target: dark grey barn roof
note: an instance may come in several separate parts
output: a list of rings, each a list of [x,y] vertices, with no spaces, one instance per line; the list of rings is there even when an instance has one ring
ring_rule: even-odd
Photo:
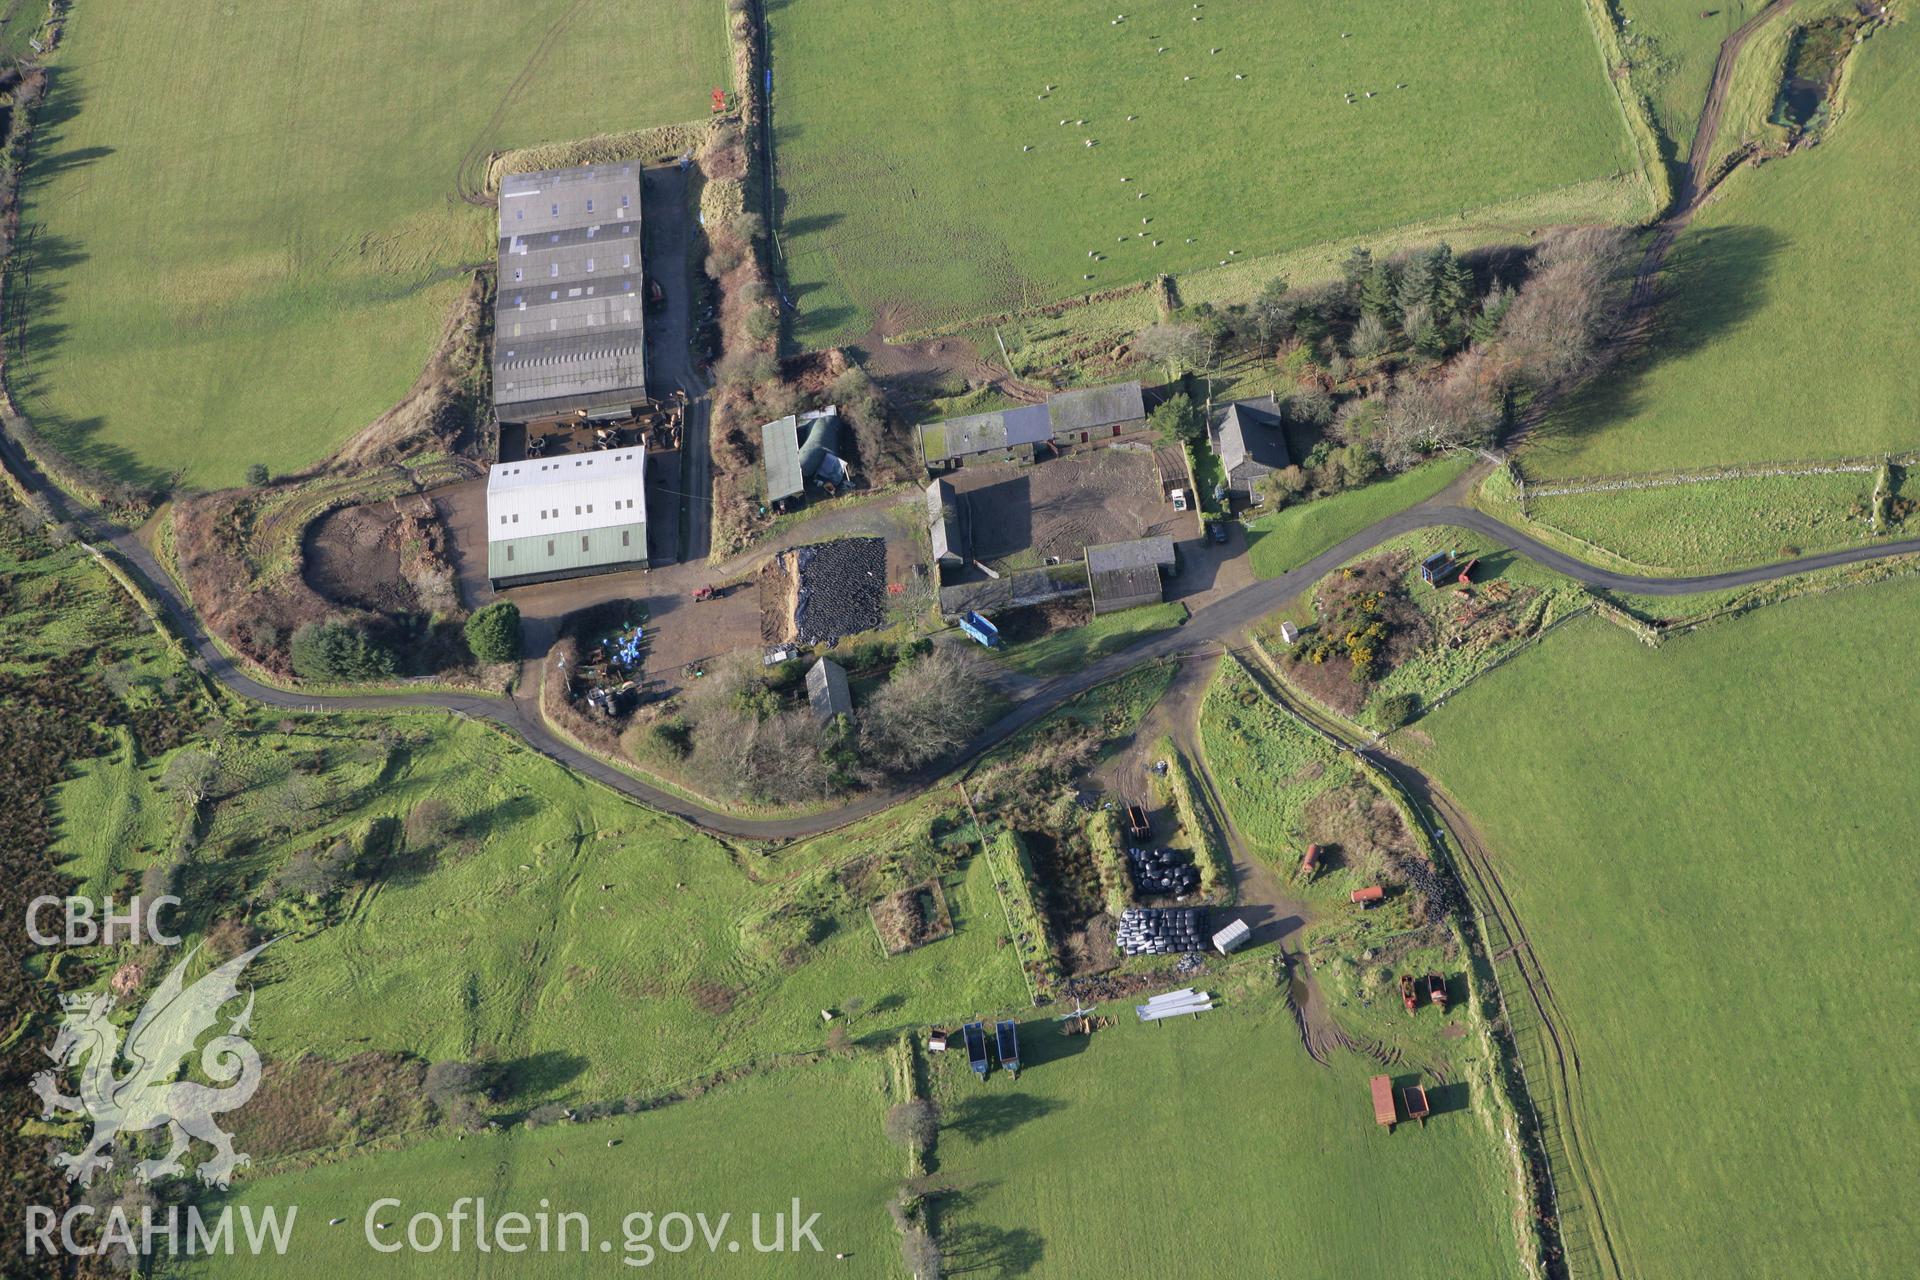
[[[503,421],[517,421],[580,410],[591,413],[621,408],[645,398],[644,322],[639,165],[627,163],[507,175],[500,190],[493,374],[495,406]]]

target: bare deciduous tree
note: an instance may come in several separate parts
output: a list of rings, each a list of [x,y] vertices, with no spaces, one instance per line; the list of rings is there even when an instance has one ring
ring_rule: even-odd
[[[870,762],[889,771],[906,772],[960,748],[971,736],[981,718],[986,686],[984,661],[970,651],[948,646],[896,668],[888,683],[872,697],[862,717],[862,745]]]

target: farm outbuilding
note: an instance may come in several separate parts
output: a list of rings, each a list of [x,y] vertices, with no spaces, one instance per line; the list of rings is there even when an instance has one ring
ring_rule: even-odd
[[[807,672],[806,681],[809,703],[817,720],[824,724],[830,721],[836,716],[851,716],[853,706],[846,671],[838,664],[822,656]]]
[[[1030,460],[1034,455],[1034,447],[1053,438],[1047,406],[1041,404],[944,420],[919,427],[923,463],[930,472],[961,465],[967,458],[979,456],[1010,457]]]
[[[1088,443],[1099,438],[1116,436],[1144,425],[1146,413],[1141,382],[1131,381],[1112,385],[1058,392],[1046,401],[1054,441],[1059,444]]]
[[[1093,614],[1097,615],[1160,602],[1163,597],[1163,572],[1170,572],[1177,563],[1173,540],[1169,535],[1087,547],[1086,560]]]
[[[499,202],[493,379],[495,411],[502,422],[519,423],[559,415],[624,418],[647,399],[645,382],[640,165],[625,163],[507,175],[502,181]]]
[[[1266,397],[1229,403],[1216,416],[1211,426],[1212,443],[1223,464],[1229,492],[1244,500],[1252,500],[1261,477],[1292,464],[1281,418],[1274,397]]]
[[[820,485],[834,492],[846,486],[851,475],[844,458],[845,449],[841,420],[835,406],[790,416],[761,425],[766,502],[779,510],[803,495],[808,484]]]
[[[965,524],[965,511],[951,482],[944,479],[934,479],[926,489],[927,514],[933,559],[942,566],[959,566],[966,560],[968,552]]]
[[[487,488],[488,576],[495,589],[563,578],[645,567],[648,563],[645,481],[647,451],[642,445],[577,455],[499,464],[490,468]]]

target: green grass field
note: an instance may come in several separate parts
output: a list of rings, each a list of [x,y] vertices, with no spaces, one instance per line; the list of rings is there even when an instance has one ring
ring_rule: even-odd
[[[298,1206],[289,1258],[236,1258],[175,1268],[180,1277],[286,1276],[295,1257],[299,1272],[395,1276],[599,1276],[661,1272],[676,1276],[816,1275],[827,1265],[836,1276],[891,1277],[898,1274],[898,1245],[884,1205],[902,1177],[904,1157],[882,1137],[887,1075],[879,1057],[791,1068],[734,1082],[724,1090],[650,1113],[574,1125],[435,1139],[400,1151],[366,1154],[344,1162],[245,1180],[230,1201],[238,1207]],[[587,1215],[594,1249],[504,1256],[475,1250],[470,1220],[462,1251],[380,1253],[367,1243],[365,1221],[376,1199],[399,1199],[374,1216],[392,1227],[375,1235],[383,1242],[404,1242],[408,1220],[419,1211],[445,1215],[460,1197],[485,1197],[488,1215],[576,1212]],[[822,1252],[763,1254],[753,1251],[751,1214],[763,1214],[761,1241],[772,1242],[774,1212],[789,1213],[794,1198],[821,1219],[813,1226]],[[678,1229],[659,1221],[672,1213],[706,1214],[709,1227],[732,1215],[718,1252],[710,1253],[696,1225],[693,1249],[671,1254],[660,1242],[679,1243]],[[628,1216],[652,1213],[652,1234]],[[853,1255],[848,1266],[833,1261],[836,1252]]]
[[[1095,660],[1125,648],[1142,639],[1179,626],[1187,617],[1187,607],[1178,603],[1166,603],[1098,616],[1082,626],[1056,632],[1003,650],[1005,664],[1033,676],[1054,675],[1081,668]]]
[[[1705,571],[1778,560],[1787,555],[1837,548],[1872,540],[1869,510],[1876,476],[1871,472],[1732,479],[1645,489],[1528,498],[1528,518],[1602,547],[1634,564],[1677,573]]]
[[[1666,269],[1661,320],[1648,354],[1604,377],[1551,418],[1523,455],[1528,475],[1540,477],[1637,472],[1739,461],[1855,456],[1912,449],[1920,442],[1920,384],[1908,372],[1920,359],[1920,332],[1890,321],[1920,290],[1920,265],[1911,254],[1894,252],[1920,182],[1908,157],[1908,131],[1920,108],[1920,31],[1904,23],[1885,30],[1857,50],[1845,111],[1821,145],[1736,176],[1677,243]]]
[[[1089,1038],[1063,1038],[1050,1020],[1022,1024],[1023,1075],[979,1085],[952,1052],[937,1063],[936,1092],[947,1109],[938,1152],[942,1176],[960,1187],[960,1204],[942,1212],[940,1232],[951,1272],[1030,1277],[1202,1276],[1223,1265],[1235,1275],[1322,1277],[1504,1277],[1519,1273],[1506,1172],[1496,1160],[1496,1134],[1465,1083],[1436,1095],[1447,1109],[1422,1127],[1403,1125],[1389,1135],[1373,1124],[1365,1080],[1378,1067],[1355,1054],[1338,1054],[1329,1070],[1311,1062],[1269,980],[1261,992],[1243,987],[1212,1013],[1155,1026],[1138,1024],[1129,1004],[1106,1008],[1120,1023]]]
[[[1257,578],[1268,578],[1289,572],[1381,519],[1437,495],[1473,464],[1472,454],[1452,453],[1402,474],[1332,496],[1297,504],[1246,522],[1250,563]]]
[[[25,351],[10,358],[9,381],[43,431],[74,456],[126,478],[210,487],[238,482],[252,462],[282,471],[315,461],[400,398],[418,375],[470,268],[492,262],[493,211],[461,202],[455,179],[495,150],[705,116],[707,88],[726,82],[721,6],[688,0],[428,1],[374,9],[346,0],[150,4],[100,0],[72,13],[35,143],[25,206]]]
[[[961,0],[937,6],[819,1],[772,7],[773,110],[787,272],[801,310],[796,336],[808,346],[968,316],[1369,233],[1633,171],[1632,151],[1585,12],[1578,0],[1499,0],[1467,10],[1406,0],[1383,0],[1359,15],[1295,0],[1278,5],[1219,0],[1198,11],[1176,0],[1125,11],[1080,0]]]
[[[854,1034],[949,1016],[957,1008],[1019,1008],[1027,999],[1016,961],[993,944],[1005,927],[985,864],[968,863],[944,880],[954,936],[887,959],[867,915],[868,898],[837,883],[832,870],[879,848],[896,858],[926,835],[913,810],[802,846],[748,876],[716,841],[581,782],[489,729],[428,716],[384,718],[385,730],[411,735],[410,747],[380,749],[370,723],[335,717],[232,738],[220,748],[225,776],[243,798],[220,806],[180,892],[195,910],[249,893],[294,853],[405,815],[428,797],[449,806],[457,831],[349,894],[330,922],[281,905],[256,919],[288,934],[261,963],[273,976],[260,992],[257,1043],[269,1059],[309,1052],[336,1059],[369,1047],[444,1061],[481,1055],[514,1067],[564,1050],[578,1069],[554,1079],[535,1069],[514,1105],[641,1094],[780,1054],[816,1049],[825,1037],[818,1012],[858,997],[873,1009]],[[158,844],[177,810],[147,776],[105,759],[62,788],[60,854],[76,872],[103,883],[107,866],[137,874],[156,855],[120,843],[128,832]],[[301,787],[332,797],[317,817],[296,812]],[[314,751],[330,753],[326,769],[309,781],[302,763]],[[782,953],[808,938],[799,964]]]
[[[1477,820],[1549,980],[1582,1065],[1576,1108],[1613,1236],[1629,1274],[1665,1274],[1682,1258],[1697,1276],[1904,1274],[1920,1248],[1898,1169],[1920,1136],[1913,1110],[1899,1104],[1916,984],[1910,972],[1909,851],[1915,843],[1911,780],[1920,764],[1911,630],[1920,582],[1907,580],[1779,605],[1650,651],[1601,621],[1577,621],[1420,724],[1434,742],[1421,761]]]

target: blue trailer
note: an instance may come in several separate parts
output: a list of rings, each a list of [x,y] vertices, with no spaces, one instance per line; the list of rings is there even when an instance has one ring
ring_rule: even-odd
[[[1001,642],[1001,637],[996,627],[985,616],[973,611],[967,611],[960,618],[959,625],[966,634],[984,646],[990,648],[998,647]]]
[[[990,1068],[987,1045],[983,1023],[975,1021],[964,1025],[963,1034],[970,1065],[973,1071],[983,1080],[987,1077]]]
[[[1020,1067],[1016,1023],[1011,1020],[998,1021],[996,1028],[997,1052],[1002,1066],[1012,1075],[1017,1078]]]

